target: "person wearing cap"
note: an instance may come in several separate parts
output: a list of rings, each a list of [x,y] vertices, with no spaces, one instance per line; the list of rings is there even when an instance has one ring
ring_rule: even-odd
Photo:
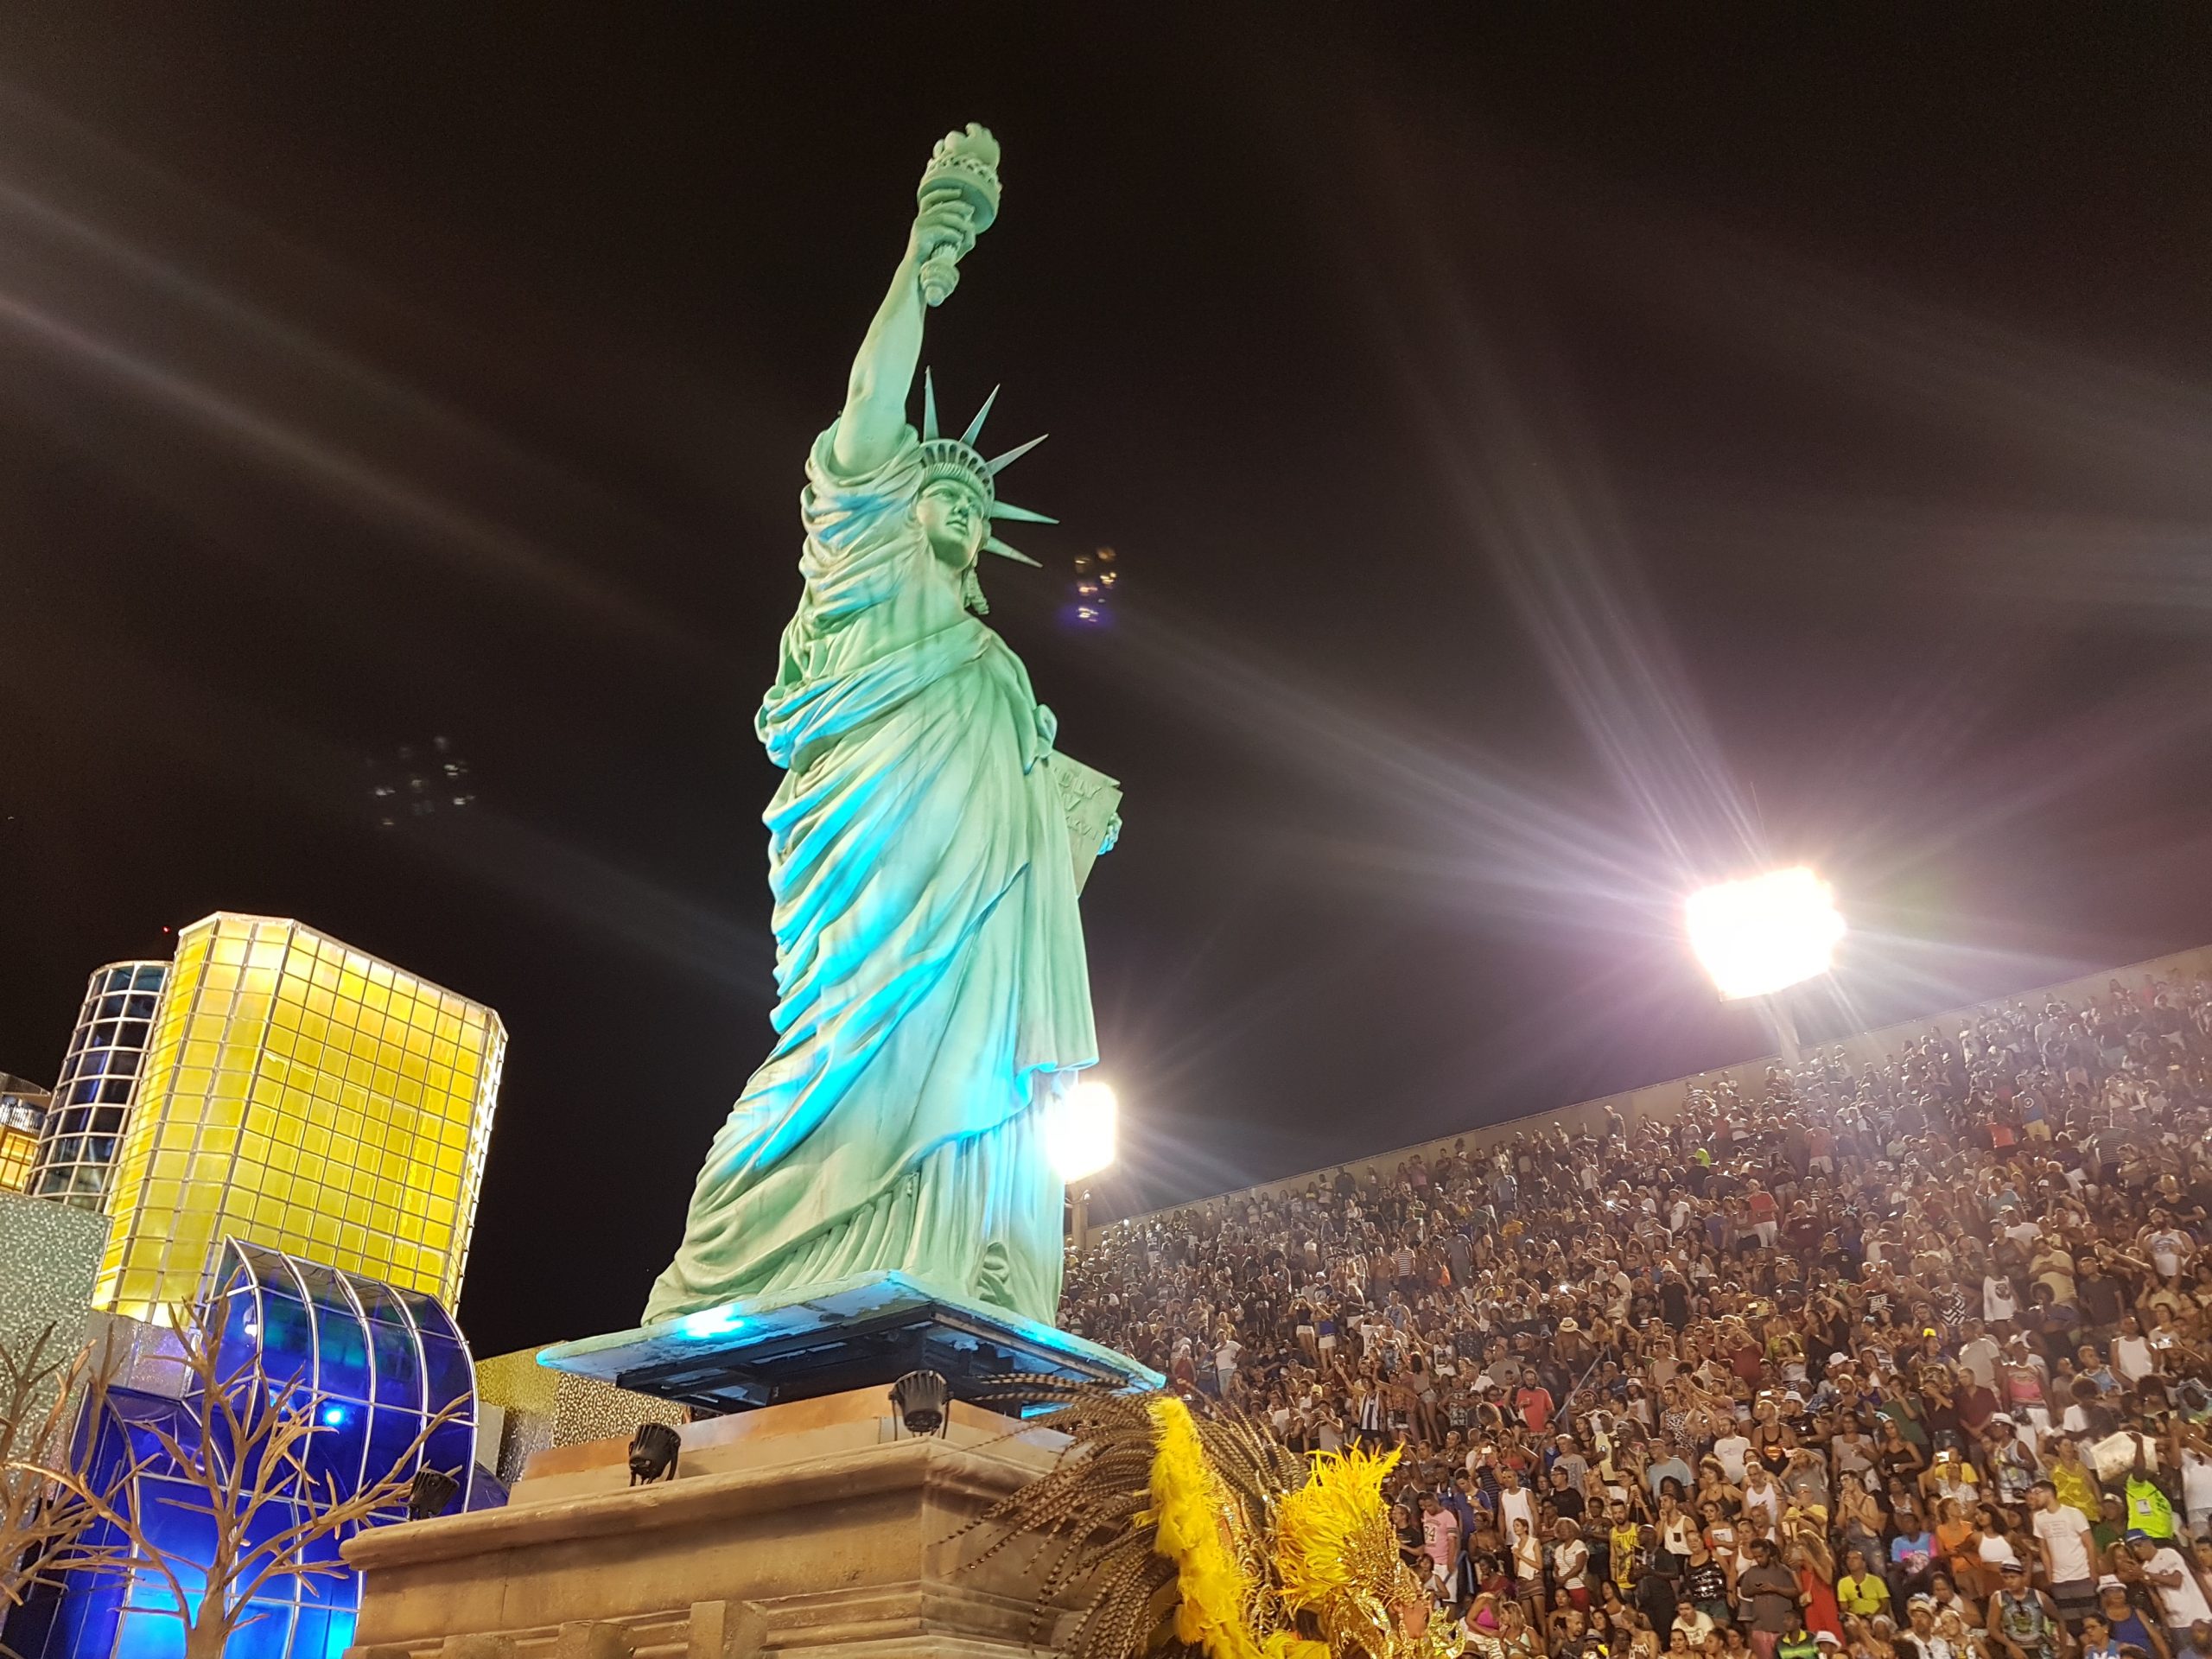
[[[2156,1592],[2166,1631],[2179,1640],[2197,1620],[2212,1619],[2212,1606],[2188,1563],[2169,1540],[2158,1539],[2139,1530],[2128,1535],[2128,1548],[2142,1566],[2144,1578]]]
[[[1993,1416],[1984,1430],[1984,1458],[1998,1500],[2011,1506],[2023,1503],[2037,1473],[2037,1459],[2029,1442],[2022,1438],[2015,1417],[2001,1412]]]
[[[2106,1628],[2108,1643],[2114,1647],[2136,1646],[2148,1652],[2153,1659],[2174,1659],[2170,1644],[2157,1622],[2143,1618],[2130,1600],[2126,1586],[2118,1576],[2107,1573],[2098,1580],[2098,1608],[2094,1618]],[[2088,1620],[2085,1619],[2085,1646],[2088,1640]]]
[[[1900,1656],[1920,1656],[1924,1659],[1934,1649],[1936,1608],[1931,1599],[1923,1594],[1910,1598],[1905,1609],[1905,1622],[1897,1633],[1895,1646]]]
[[[1998,1589],[1988,1603],[1986,1632],[2007,1659],[2055,1659],[2064,1637],[2055,1605],[2048,1594],[2029,1584],[2026,1566],[2016,1558],[2000,1563]]]

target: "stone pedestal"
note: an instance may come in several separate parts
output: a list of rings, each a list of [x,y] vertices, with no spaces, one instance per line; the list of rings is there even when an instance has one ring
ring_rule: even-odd
[[[888,1659],[917,1654],[984,1659],[1028,1652],[1033,1633],[1032,1543],[1020,1542],[967,1571],[994,1539],[991,1529],[952,1535],[992,1503],[1050,1469],[1062,1437],[955,1402],[944,1438],[912,1438],[891,1414],[885,1390],[871,1388],[687,1426],[673,1478],[652,1486],[628,1487],[626,1440],[557,1448],[535,1455],[506,1508],[383,1528],[350,1541],[345,1554],[365,1574],[354,1659],[420,1659],[443,1653],[535,1659],[628,1654],[680,1659],[745,1659],[767,1649],[792,1659]]]

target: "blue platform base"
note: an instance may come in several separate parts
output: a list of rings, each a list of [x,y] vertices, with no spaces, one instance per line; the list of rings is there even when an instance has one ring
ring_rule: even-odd
[[[886,1387],[909,1370],[926,1369],[945,1375],[954,1398],[976,1400],[988,1385],[1021,1374],[1138,1390],[1165,1386],[1161,1375],[1110,1349],[1000,1309],[974,1303],[899,1273],[880,1273],[837,1281],[792,1296],[741,1300],[631,1331],[557,1344],[540,1353],[540,1364],[600,1379],[639,1394],[727,1413],[869,1387]],[[995,1393],[999,1410],[1015,1403]]]

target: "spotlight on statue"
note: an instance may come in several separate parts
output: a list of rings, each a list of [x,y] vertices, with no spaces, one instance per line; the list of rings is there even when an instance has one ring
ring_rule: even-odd
[[[1101,1172],[1114,1163],[1117,1154],[1117,1100],[1112,1089],[1102,1082],[1084,1080],[1048,1105],[1044,1123],[1047,1154],[1062,1183],[1073,1183]]]
[[[681,1443],[677,1429],[664,1423],[649,1422],[639,1425],[631,1444],[629,1457],[630,1484],[652,1484],[664,1478],[673,1479]]]
[[[416,1521],[430,1518],[443,1513],[460,1490],[460,1483],[452,1475],[426,1466],[416,1473],[410,1484],[407,1503],[408,1519]]]
[[[1725,1001],[1768,996],[1829,970],[1834,947],[1847,931],[1829,885],[1808,868],[1800,867],[1712,886],[1689,896],[1684,909],[1690,946]]]
[[[895,1382],[890,1391],[890,1401],[907,1433],[918,1435],[944,1434],[949,1412],[949,1383],[941,1373],[925,1369],[906,1372]]]

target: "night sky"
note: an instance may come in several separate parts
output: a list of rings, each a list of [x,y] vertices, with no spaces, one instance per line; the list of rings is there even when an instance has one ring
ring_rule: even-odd
[[[1127,831],[1084,894],[1104,1063],[1128,1116],[1116,1206],[1192,1196],[1758,1052],[1752,1019],[1716,1005],[1676,937],[1685,886],[1778,858],[1820,864],[1857,930],[1807,1026],[1835,1032],[2211,940],[2212,614],[2212,13],[2202,8],[1458,8],[1464,27],[1279,8],[130,7],[73,3],[0,12],[0,1070],[52,1076],[86,971],[216,907],[292,915],[502,1010],[512,1043],[461,1316],[480,1353],[629,1325],[674,1244],[704,1143],[766,1044],[771,984],[761,810],[776,782],[750,725],[795,596],[800,468],[898,255],[931,143],[970,118],[1001,137],[1007,198],[927,347],[950,412],[1005,381],[991,435],[1052,435],[1006,491],[1065,523],[1014,537],[1049,568],[986,569],[994,616],[1060,716],[1060,747],[1125,781]],[[379,763],[442,735],[469,762],[475,803],[383,831],[369,791]],[[1070,623],[1071,559],[1109,543],[1124,574],[1107,626]]]

